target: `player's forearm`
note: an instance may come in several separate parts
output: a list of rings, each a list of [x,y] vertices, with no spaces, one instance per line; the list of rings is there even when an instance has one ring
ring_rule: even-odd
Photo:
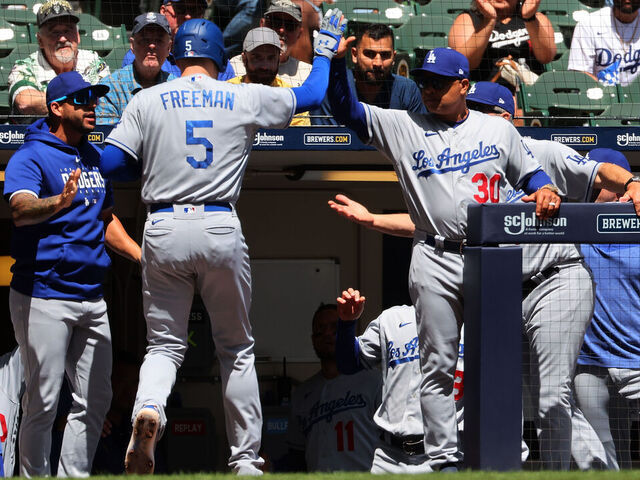
[[[17,227],[37,224],[47,220],[57,213],[62,209],[61,195],[44,198],[40,198],[28,193],[18,193],[11,198],[10,207],[13,222]]]
[[[617,165],[609,163],[601,163],[599,167],[598,172],[594,181],[594,188],[601,189],[606,189],[618,193],[625,193],[625,184],[633,175],[625,169]]]
[[[374,229],[383,233],[390,235],[402,237],[413,237],[415,230],[415,226],[408,214],[372,214],[373,218],[370,228]]]
[[[316,55],[313,61],[313,66],[309,75],[305,81],[300,87],[296,87],[291,89],[296,97],[296,113],[300,113],[319,108],[326,94],[327,88],[329,81],[330,60],[324,56]]]
[[[119,220],[115,215],[109,213],[104,217],[105,227],[105,244],[112,250],[118,254],[135,262],[140,264],[141,258],[141,248],[128,234]]]
[[[343,57],[332,60],[329,87],[327,94],[331,107],[332,113],[338,122],[345,125],[355,131],[358,136],[363,140],[368,140],[365,112],[364,108],[357,99],[347,79],[346,66],[346,61]]]
[[[336,362],[338,370],[344,374],[353,374],[362,369],[359,358],[359,344],[355,335],[356,321],[345,321],[339,320],[337,325],[336,342]]]
[[[556,54],[555,36],[552,24],[545,15],[536,12],[534,21],[524,22],[530,37],[530,41],[535,58],[541,63],[544,64],[551,62]]]

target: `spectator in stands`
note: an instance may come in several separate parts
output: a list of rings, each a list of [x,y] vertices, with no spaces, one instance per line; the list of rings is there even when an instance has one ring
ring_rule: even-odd
[[[206,10],[207,4],[206,0],[164,0],[158,12],[165,16],[170,26],[172,39],[180,25],[186,21],[193,18],[203,18]],[[180,77],[181,73],[171,52],[162,66],[162,70],[172,74],[176,77]],[[227,64],[227,70],[223,72],[219,72],[218,80],[227,80],[234,77],[234,73],[229,64]],[[122,62],[122,68],[133,63],[135,56],[133,51],[129,50],[125,55]]]
[[[632,469],[631,454],[631,425],[640,410],[640,279],[637,268],[640,257],[640,244],[582,244],[581,250],[586,262],[593,273],[595,284],[595,304],[592,322],[586,332],[583,345],[579,355],[574,382],[577,402],[589,422],[596,431],[607,453],[607,466],[612,469]],[[631,172],[630,164],[622,153],[610,149],[598,148],[589,152],[588,157],[599,162],[613,163]],[[594,192],[595,203],[616,202],[622,196],[617,192],[603,188]]]
[[[470,64],[472,81],[490,80],[494,81],[501,78],[501,70],[497,63],[510,56],[522,72],[519,79],[532,84],[536,77],[529,74],[527,69],[537,74],[544,72],[543,64],[551,62],[556,54],[556,49],[552,24],[546,16],[537,10],[540,0],[473,0],[470,11],[460,14],[455,20],[449,32],[449,46],[466,56]],[[514,91],[516,80],[510,81],[506,79],[500,82]],[[521,67],[520,59],[524,59],[527,67]]]
[[[261,21],[260,26],[268,27],[276,31],[280,37],[282,49],[278,74],[284,81],[295,87],[301,86],[311,71],[311,65],[290,56],[290,49],[300,38],[302,31],[301,27],[302,15],[300,7],[290,0],[273,0]],[[232,58],[230,62],[236,75],[242,75],[246,73],[242,58],[239,54],[238,56]]]
[[[227,57],[230,58],[241,53],[244,38],[250,29],[258,25],[261,15],[261,0],[212,0],[215,7],[215,22],[223,31],[223,38]]]
[[[109,92],[100,101],[96,109],[97,124],[117,124],[129,100],[140,90],[176,78],[173,74],[161,70],[161,66],[169,55],[171,46],[170,26],[165,16],[154,12],[150,12],[136,17],[134,22],[130,44],[135,57],[133,63],[116,71],[100,82],[110,87]]]
[[[302,18],[301,23],[301,35],[297,42],[290,47],[290,55],[300,60],[308,63],[312,63],[313,57],[313,39],[314,31],[318,31],[320,27],[320,23],[323,15],[320,7],[325,0],[293,0],[301,9]],[[333,3],[333,0],[330,0],[326,3]]]
[[[640,72],[640,38],[638,9],[640,8],[640,0],[613,0],[613,6],[607,6],[590,14],[576,25],[572,39],[569,60],[568,69],[585,72],[606,85],[627,85],[634,81]]]
[[[393,31],[387,25],[378,24],[370,26],[363,31],[351,51],[353,66],[353,71],[348,71],[348,79],[359,100],[381,108],[405,110],[414,112],[427,113],[422,101],[421,94],[415,82],[409,79],[392,73],[392,68],[395,58]],[[335,125],[338,123],[331,116],[331,110],[326,97],[322,106],[312,113],[312,123],[316,125]]]
[[[77,49],[80,41],[77,25],[79,17],[66,0],[49,0],[40,7],[37,14],[38,33],[37,38],[40,49],[27,57],[17,61],[11,71],[8,79],[9,91],[13,112],[22,115],[47,115],[47,109],[45,97],[47,84],[58,74],[74,70],[80,73],[87,82],[94,84],[110,74],[107,64],[93,51]]]
[[[237,76],[227,81],[234,84],[249,83],[257,83],[269,86],[291,88],[292,86],[283,80],[277,75],[282,47],[278,34],[272,29],[265,27],[259,27],[248,31],[243,43],[242,61],[247,74]],[[293,126],[310,126],[308,112],[296,115],[290,124]]]
[[[340,375],[336,361],[336,337],[338,317],[337,305],[320,305],[312,319],[312,344],[321,366],[320,371],[298,386],[292,393],[292,408],[287,435],[290,452],[288,456],[291,461],[298,459],[300,463],[289,465],[289,469],[312,471],[370,471],[375,448],[379,440],[379,432],[372,418],[381,400],[382,377],[379,370],[364,370],[352,375]]]

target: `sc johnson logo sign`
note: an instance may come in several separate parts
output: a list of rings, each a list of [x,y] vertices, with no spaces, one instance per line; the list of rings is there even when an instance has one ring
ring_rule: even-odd
[[[261,132],[258,132],[254,138],[253,146],[283,146],[285,141],[284,135],[274,135]]]
[[[24,143],[25,133],[15,130],[10,129],[5,131],[0,132],[0,143],[3,144],[20,145]]]
[[[333,145],[337,144],[350,145],[351,143],[351,134],[304,134],[304,145]]]
[[[633,133],[627,133],[623,134],[617,135],[616,140],[618,146],[624,146],[622,147],[631,146],[640,146],[640,135]]]
[[[554,231],[558,228],[563,228],[567,226],[567,217],[554,217],[549,219],[543,220],[538,219],[533,211],[529,216],[523,212],[517,215],[508,215],[504,217],[504,231],[510,235],[519,235],[523,234],[532,235],[548,234],[563,235],[564,231]]]

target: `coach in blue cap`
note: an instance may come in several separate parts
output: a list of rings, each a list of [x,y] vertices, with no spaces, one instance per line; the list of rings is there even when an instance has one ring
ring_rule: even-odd
[[[105,250],[105,244],[118,253],[139,263],[141,254],[140,248],[127,234],[119,221],[112,213],[113,203],[110,183],[102,178],[98,168],[100,151],[88,141],[87,134],[95,129],[95,106],[109,88],[103,85],[90,85],[76,70],[59,75],[50,81],[45,95],[49,116],[38,120],[28,127],[24,143],[10,159],[5,174],[4,195],[9,204],[14,226],[11,239],[11,256],[15,259],[9,297],[11,319],[23,361],[26,386],[22,404],[23,414],[19,435],[20,473],[24,477],[50,476],[51,432],[63,376],[67,374],[73,394],[73,403],[66,423],[57,475],[68,477],[85,477],[90,474],[93,458],[105,416],[111,402],[111,343],[106,304],[103,298],[103,280],[111,261]]]

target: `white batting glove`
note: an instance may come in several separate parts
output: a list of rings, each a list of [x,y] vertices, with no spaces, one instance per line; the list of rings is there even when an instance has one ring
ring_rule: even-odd
[[[343,17],[341,10],[337,9],[329,9],[325,14],[322,20],[321,28],[314,40],[314,49],[315,55],[325,56],[331,61],[337,50],[343,33],[347,24],[347,19]]]

